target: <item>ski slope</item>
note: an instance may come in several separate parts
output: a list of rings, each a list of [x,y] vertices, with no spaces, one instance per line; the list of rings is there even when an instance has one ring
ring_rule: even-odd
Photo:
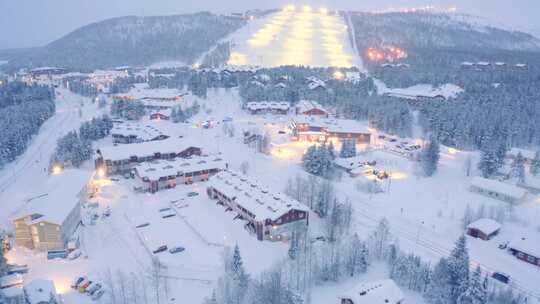
[[[284,65],[300,65],[316,67],[362,67],[361,61],[351,45],[345,20],[338,13],[331,12],[324,8],[314,8],[307,6],[300,8],[289,6],[280,11],[261,18],[252,20],[244,27],[231,36],[231,55],[228,63],[234,65],[253,65],[267,67],[274,67]]]

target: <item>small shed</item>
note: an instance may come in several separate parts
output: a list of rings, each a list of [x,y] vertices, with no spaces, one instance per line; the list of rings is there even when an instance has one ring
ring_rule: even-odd
[[[482,239],[483,240],[490,240],[493,236],[497,235],[501,227],[501,226],[497,221],[487,218],[482,218],[470,223],[467,227],[467,234],[473,237]]]
[[[390,279],[361,283],[340,297],[340,304],[400,304],[404,303],[404,294],[394,281]]]
[[[24,293],[26,297],[28,304],[55,304],[59,303],[58,298],[55,287],[53,282],[49,280],[40,279],[36,279],[24,285]]]

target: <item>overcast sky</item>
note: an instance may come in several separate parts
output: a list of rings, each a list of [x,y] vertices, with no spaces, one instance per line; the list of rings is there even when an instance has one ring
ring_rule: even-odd
[[[167,15],[194,12],[204,10],[220,13],[225,13],[253,8],[271,8],[280,7],[288,3],[299,4],[324,5],[331,9],[370,10],[392,7],[414,7],[430,4],[442,7],[457,6],[459,12],[482,16],[501,23],[528,29],[533,29],[540,34],[540,0],[433,0],[429,1],[411,0],[307,0],[301,1],[269,0],[92,0],[0,0],[0,48],[8,48],[38,46],[44,45],[66,34],[83,25],[112,17],[130,15]]]

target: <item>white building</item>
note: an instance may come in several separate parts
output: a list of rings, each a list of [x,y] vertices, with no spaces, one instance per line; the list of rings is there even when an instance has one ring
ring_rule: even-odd
[[[170,137],[162,132],[155,124],[141,123],[122,123],[120,124],[115,124],[111,131],[112,138],[114,143],[121,143],[125,144],[142,142],[158,140],[162,140]]]
[[[227,169],[228,165],[223,159],[215,156],[197,156],[186,159],[178,158],[171,160],[158,160],[150,162],[141,163],[135,166],[134,173],[142,191],[154,193],[162,189],[174,188],[179,184],[189,184],[200,181],[205,181],[218,172]]]
[[[96,169],[103,168],[107,174],[122,174],[130,172],[137,164],[145,162],[163,159],[170,160],[178,157],[185,158],[195,155],[201,155],[201,149],[198,145],[197,141],[193,139],[183,138],[179,139],[175,138],[169,138],[164,140],[136,143],[127,145],[123,145],[104,147],[96,150],[96,156],[95,163]]]
[[[527,195],[527,191],[519,187],[508,184],[494,180],[482,178],[483,177],[474,177],[471,181],[469,189],[472,192],[478,193],[489,197],[510,203],[515,204],[521,203],[525,200]]]
[[[56,304],[60,303],[58,296],[56,292],[55,286],[53,282],[49,280],[36,279],[24,285],[24,293],[26,300],[27,304]]]
[[[285,240],[289,238],[291,229],[297,224],[304,225],[308,225],[309,209],[295,200],[285,195],[278,192],[272,192],[264,186],[242,174],[226,170],[219,173],[211,178],[207,191],[210,198],[218,200],[222,204],[230,208],[237,213],[239,217],[247,221],[247,227],[256,234],[258,240],[270,240],[274,241]]]
[[[29,198],[13,220],[15,228],[15,242],[20,246],[41,251],[65,249],[68,242],[80,223],[81,219],[81,215],[80,211],[82,202],[86,197],[88,188],[87,186],[90,176],[89,172],[78,170],[67,170],[58,175],[52,175],[46,183],[45,192],[35,192],[29,195],[30,199]]]
[[[389,279],[361,283],[340,297],[340,303],[343,304],[403,304],[405,298],[403,293],[393,280]]]

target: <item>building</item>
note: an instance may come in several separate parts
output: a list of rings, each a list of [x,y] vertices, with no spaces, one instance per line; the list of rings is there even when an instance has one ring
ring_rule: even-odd
[[[53,282],[49,280],[40,279],[36,279],[24,285],[24,295],[26,299],[26,304],[56,304],[61,303],[58,296],[56,292],[55,286]]]
[[[167,160],[174,159],[178,157],[185,158],[195,155],[201,155],[201,149],[195,141],[184,138],[179,139],[173,138],[169,138],[164,140],[144,142],[127,145],[121,145],[109,147],[104,147],[96,150],[96,154],[95,163],[96,169],[103,168],[107,175],[121,174],[128,173],[138,164],[144,162],[148,162],[162,159]]]
[[[288,102],[278,101],[262,101],[260,102],[248,102],[246,105],[246,109],[252,114],[265,114],[269,113],[276,114],[287,114],[289,111],[290,105]]]
[[[371,140],[371,134],[366,125],[354,120],[338,119],[332,119],[313,116],[299,115],[292,119],[290,126],[294,139],[301,141],[312,141],[323,142],[334,139],[338,140],[351,139],[356,139],[357,143],[362,144],[369,144]]]
[[[36,250],[43,251],[65,249],[67,244],[81,222],[81,204],[85,199],[87,192],[87,184],[90,177],[89,173],[78,170],[67,170],[58,175],[52,175],[47,182],[47,193],[38,192],[24,204],[24,208],[17,214],[13,221],[15,228],[15,241],[17,245]]]
[[[329,115],[328,111],[323,108],[318,102],[310,100],[300,100],[295,107],[295,112],[297,115],[301,115],[316,116],[328,117]]]
[[[540,266],[540,238],[537,236],[533,237],[524,237],[516,239],[510,242],[508,246],[510,252],[519,259],[534,265]]]
[[[0,303],[11,304],[26,304],[24,300],[23,287],[23,277],[19,274],[13,274],[0,277],[0,301],[5,300]]]
[[[149,118],[151,120],[170,120],[171,118],[172,109],[168,109],[164,110],[161,110],[151,111]]]
[[[497,221],[487,218],[482,218],[470,223],[467,227],[467,235],[484,240],[488,240],[499,233],[501,226]]]
[[[127,144],[136,143],[159,140],[164,140],[170,136],[166,135],[159,129],[156,126],[148,124],[128,123],[122,123],[120,124],[115,124],[110,133],[112,137],[114,143],[118,143]]]
[[[487,179],[480,177],[474,177],[471,181],[469,189],[472,192],[478,193],[489,197],[513,204],[517,204],[522,202],[526,199],[527,191],[521,188],[501,182],[495,180]]]
[[[261,185],[256,181],[236,172],[226,170],[217,174],[211,178],[207,190],[209,197],[218,201],[232,210],[237,213],[239,218],[247,221],[246,227],[251,231],[256,234],[258,240],[267,240],[276,241],[289,239],[292,228],[298,225],[308,225],[309,209],[295,200],[287,196],[277,192],[273,192]]]
[[[361,283],[340,297],[340,304],[403,304],[405,298],[403,293],[393,280],[389,279],[385,279],[383,280]]]
[[[222,159],[215,156],[200,156],[187,159],[179,158],[171,160],[159,160],[137,164],[134,169],[134,174],[140,186],[140,190],[146,192],[154,193],[162,189],[174,188],[179,184],[190,184],[194,182],[207,181],[210,177],[223,170],[227,170],[228,164]]]

